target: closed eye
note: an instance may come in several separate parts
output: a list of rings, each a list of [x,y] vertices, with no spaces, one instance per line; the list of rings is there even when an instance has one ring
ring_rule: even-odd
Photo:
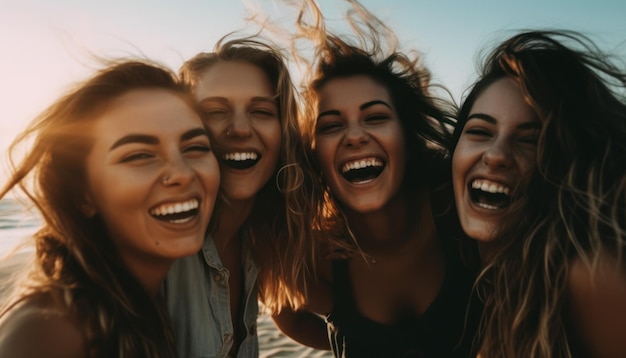
[[[377,115],[371,115],[369,116],[364,120],[368,123],[376,123],[386,121],[391,118],[388,115],[384,114],[381,114]]]
[[[123,157],[120,161],[120,163],[126,163],[135,162],[143,160],[150,159],[154,157],[155,156],[149,153],[141,152],[139,153],[134,153]]]
[[[276,115],[274,111],[267,109],[254,109],[250,111],[251,114],[255,116],[268,117],[275,117]]]
[[[469,128],[465,130],[464,129],[464,134],[472,135],[477,136],[490,136],[491,134],[490,132],[485,129],[481,128],[477,128],[475,127],[473,128]]]
[[[331,123],[326,123],[318,125],[316,128],[316,133],[324,134],[329,133],[331,133],[341,128],[341,123],[337,122],[329,122]]]
[[[208,145],[204,145],[196,144],[197,145],[192,145],[185,148],[184,152],[200,152],[204,153],[212,151],[211,150],[211,149]]]

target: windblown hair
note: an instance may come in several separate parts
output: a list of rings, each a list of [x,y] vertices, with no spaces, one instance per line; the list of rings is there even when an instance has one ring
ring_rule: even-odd
[[[568,340],[568,326],[563,313],[567,280],[572,259],[582,260],[592,270],[598,265],[601,255],[608,253],[615,256],[622,266],[626,241],[626,75],[585,36],[571,31],[529,31],[515,35],[495,48],[487,59],[481,75],[461,108],[455,138],[459,136],[475,101],[485,88],[498,79],[506,77],[513,79],[520,87],[528,104],[534,109],[542,123],[535,164],[514,192],[511,211],[498,233],[498,245],[492,259],[486,266],[478,282],[485,304],[482,328],[484,335],[481,353],[486,357],[571,357],[574,353],[571,348],[576,343]]]
[[[413,194],[436,186],[444,181],[443,159],[448,155],[447,149],[451,138],[451,129],[454,125],[454,108],[451,102],[432,96],[429,71],[423,67],[417,53],[408,55],[397,50],[397,40],[393,32],[357,1],[347,0],[352,8],[346,15],[355,37],[341,37],[327,31],[323,14],[314,0],[307,0],[301,8],[297,23],[298,34],[294,37],[294,42],[306,40],[314,44],[314,52],[309,55],[297,52],[297,45],[293,46],[296,58],[309,67],[305,76],[303,134],[306,150],[317,177],[317,186],[323,190],[315,193],[317,213],[313,226],[329,231],[330,237],[343,239],[335,243],[339,248],[351,250],[358,249],[355,241],[345,242],[345,238],[352,237],[344,216],[325,182],[314,154],[315,146],[315,131],[320,91],[330,80],[360,75],[368,76],[388,90],[402,126],[408,155],[403,187]]]
[[[246,225],[253,242],[248,243],[259,269],[258,281],[262,300],[266,309],[275,314],[285,305],[297,309],[304,303],[303,296],[306,291],[306,277],[314,270],[311,261],[303,258],[314,255],[314,249],[311,238],[311,225],[305,219],[309,216],[311,200],[309,196],[314,187],[311,175],[305,172],[309,166],[301,164],[306,160],[300,138],[299,115],[295,88],[290,76],[285,58],[277,45],[272,46],[268,40],[263,40],[259,37],[245,37],[228,40],[230,35],[225,35],[216,45],[213,52],[199,54],[187,61],[180,69],[181,78],[194,90],[199,77],[217,63],[224,62],[238,62],[251,64],[263,70],[272,86],[277,100],[281,125],[281,145],[279,162],[274,175],[258,194]]]
[[[188,102],[190,106],[195,106],[193,99],[182,85],[178,83],[174,73],[157,65],[142,61],[124,60],[109,65],[59,99],[36,118],[28,128],[17,137],[10,148],[12,175],[0,192],[0,199],[13,189],[20,189],[34,204],[42,214],[44,225],[34,236],[36,253],[29,277],[19,295],[1,310],[3,314],[22,301],[47,297],[55,308],[67,313],[85,333],[89,357],[174,357],[174,344],[169,321],[165,312],[122,263],[107,232],[106,226],[98,216],[88,218],[81,209],[87,188],[86,157],[90,151],[95,134],[91,129],[94,122],[112,101],[130,91],[140,89],[164,89],[176,94]],[[30,144],[32,139],[32,146],[17,166],[15,158],[21,146]]]

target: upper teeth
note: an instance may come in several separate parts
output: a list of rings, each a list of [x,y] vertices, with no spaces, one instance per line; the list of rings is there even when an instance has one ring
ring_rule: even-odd
[[[199,205],[199,201],[196,199],[191,199],[184,202],[176,203],[172,203],[164,204],[152,209],[150,212],[151,214],[156,216],[160,216],[178,213],[185,212],[190,210],[197,209]]]
[[[344,173],[350,170],[352,170],[364,168],[370,166],[383,166],[383,162],[381,160],[371,157],[373,158],[367,158],[361,159],[354,161],[345,163],[342,168],[342,172]]]
[[[223,155],[223,159],[228,160],[240,161],[247,160],[256,160],[257,158],[257,153],[253,152],[239,152],[237,153],[227,153]]]
[[[471,184],[471,189],[478,189],[486,192],[493,193],[503,193],[506,195],[510,195],[510,189],[504,185],[494,182],[484,180],[476,179]]]

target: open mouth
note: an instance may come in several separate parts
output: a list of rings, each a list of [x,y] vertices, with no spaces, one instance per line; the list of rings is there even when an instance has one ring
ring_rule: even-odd
[[[509,187],[499,183],[482,179],[476,179],[471,182],[469,186],[470,199],[473,203],[482,208],[490,210],[496,210],[505,208],[509,206],[511,201],[510,193],[510,189]]]
[[[379,159],[374,157],[370,157],[344,163],[341,169],[342,175],[344,178],[352,183],[362,183],[373,179],[379,176],[385,168],[385,163]]]
[[[195,198],[184,202],[163,204],[151,209],[149,212],[151,216],[158,220],[179,224],[185,223],[193,219],[198,213],[199,201]]]
[[[222,155],[222,163],[226,166],[230,168],[237,169],[247,169],[252,167],[257,164],[261,157],[260,153],[252,152],[233,152],[231,153],[226,153]]]

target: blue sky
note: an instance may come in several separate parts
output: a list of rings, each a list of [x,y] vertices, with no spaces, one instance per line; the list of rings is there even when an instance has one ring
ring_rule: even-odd
[[[210,50],[217,39],[228,32],[246,28],[244,1],[262,7],[272,15],[282,14],[280,0],[54,0],[0,0],[0,104],[2,111],[0,119],[0,153],[5,153],[10,142],[28,121],[73,84],[89,75],[95,65],[92,54],[108,58],[124,56],[142,55],[177,69],[183,61],[200,51]],[[604,50],[618,54],[626,62],[626,1],[608,0],[584,1],[528,0],[515,2],[504,0],[362,0],[363,4],[378,16],[396,32],[402,49],[421,51],[434,80],[449,88],[457,101],[474,77],[475,57],[479,50],[519,29],[534,28],[568,28],[586,33]],[[327,17],[338,20],[342,15],[346,5],[338,0],[320,0]],[[3,176],[6,161],[3,155],[0,167],[0,180]]]

